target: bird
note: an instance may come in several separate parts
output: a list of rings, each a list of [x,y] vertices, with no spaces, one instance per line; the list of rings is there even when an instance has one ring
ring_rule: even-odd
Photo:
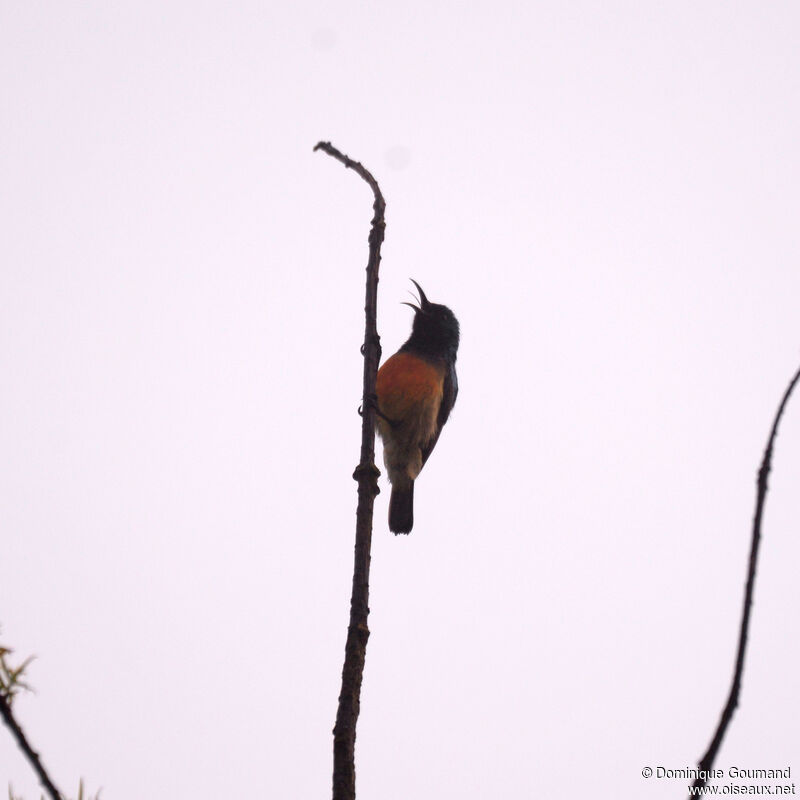
[[[417,282],[411,278],[419,294],[418,305],[405,303],[415,311],[410,338],[378,370],[376,382],[377,410],[377,430],[383,442],[384,462],[392,488],[389,505],[389,529],[396,534],[409,534],[413,527],[413,509],[414,483],[438,441],[443,427],[449,418],[458,394],[458,384],[455,366],[460,336],[459,321],[447,306],[430,302]]]

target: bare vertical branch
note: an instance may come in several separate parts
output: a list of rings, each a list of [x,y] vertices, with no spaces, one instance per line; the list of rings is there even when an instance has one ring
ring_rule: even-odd
[[[314,149],[324,151],[354,171],[370,185],[374,196],[374,210],[369,237],[369,256],[367,268],[365,312],[366,316],[365,337],[362,352],[364,356],[361,455],[353,476],[358,482],[358,497],[354,565],[350,613],[341,686],[334,734],[333,800],[355,800],[355,749],[356,729],[360,708],[360,696],[369,630],[367,623],[368,616],[370,555],[374,499],[379,491],[377,481],[379,472],[374,463],[375,393],[376,378],[380,356],[380,345],[376,323],[378,278],[381,246],[384,236],[384,222],[385,202],[375,179],[360,163],[351,160],[328,142],[319,142]]]
[[[38,754],[33,750],[22,729],[17,722],[12,712],[9,700],[6,695],[0,692],[0,715],[19,745],[43,786],[52,800],[63,800],[63,796],[55,786],[45,769]]]
[[[701,774],[705,775],[711,770],[718,751],[738,703],[746,649],[758,554],[761,536],[761,525],[768,485],[768,476],[770,471],[774,443],[778,427],[791,393],[800,379],[800,369],[798,369],[785,391],[774,420],[757,478],[757,496],[748,569],[737,654],[733,679],[727,702],[724,708],[717,728],[707,751],[698,764]],[[698,777],[694,782],[693,787],[704,787],[708,780],[704,777]]]

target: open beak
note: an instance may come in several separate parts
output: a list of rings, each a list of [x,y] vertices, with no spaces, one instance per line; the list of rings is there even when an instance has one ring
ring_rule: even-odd
[[[417,289],[419,296],[419,306],[409,302],[401,301],[401,304],[404,304],[414,309],[415,313],[426,312],[430,304],[424,292],[417,282],[413,279],[410,279]]]
[[[418,311],[425,312],[430,304],[424,292],[418,283],[414,279],[410,279],[415,286],[418,292],[419,296],[419,307],[415,306],[410,303],[404,303]]]

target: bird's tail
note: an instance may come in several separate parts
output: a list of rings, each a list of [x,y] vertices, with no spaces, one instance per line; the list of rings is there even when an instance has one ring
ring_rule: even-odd
[[[413,504],[414,482],[410,481],[408,485],[403,487],[393,486],[389,504],[389,527],[392,532],[396,534],[408,534],[412,530],[413,524]]]

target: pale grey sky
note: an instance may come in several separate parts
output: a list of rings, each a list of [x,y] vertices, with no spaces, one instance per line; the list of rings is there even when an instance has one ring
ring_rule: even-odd
[[[417,486],[412,536],[393,538],[386,527],[387,486],[376,502],[369,646],[357,748],[359,797],[385,800],[555,797],[683,798],[686,781],[641,777],[642,767],[689,768],[708,745],[732,672],[758,464],[778,400],[800,359],[800,71],[798,6],[789,2],[354,3],[122,2],[8,2],[0,10],[0,217],[0,454],[0,641],[37,657],[29,676],[38,693],[19,699],[17,714],[61,787],[74,795],[80,774],[107,799],[328,796],[331,743],[349,601],[359,436],[363,284],[372,196],[364,183],[312,146],[326,138],[375,172],[388,202],[378,322],[387,356],[409,333],[408,277],[457,313],[462,325],[459,404]],[[795,398],[777,442],[742,698],[717,766],[800,768],[798,608],[800,413]],[[0,787],[39,797],[31,772],[4,729],[0,734]]]

